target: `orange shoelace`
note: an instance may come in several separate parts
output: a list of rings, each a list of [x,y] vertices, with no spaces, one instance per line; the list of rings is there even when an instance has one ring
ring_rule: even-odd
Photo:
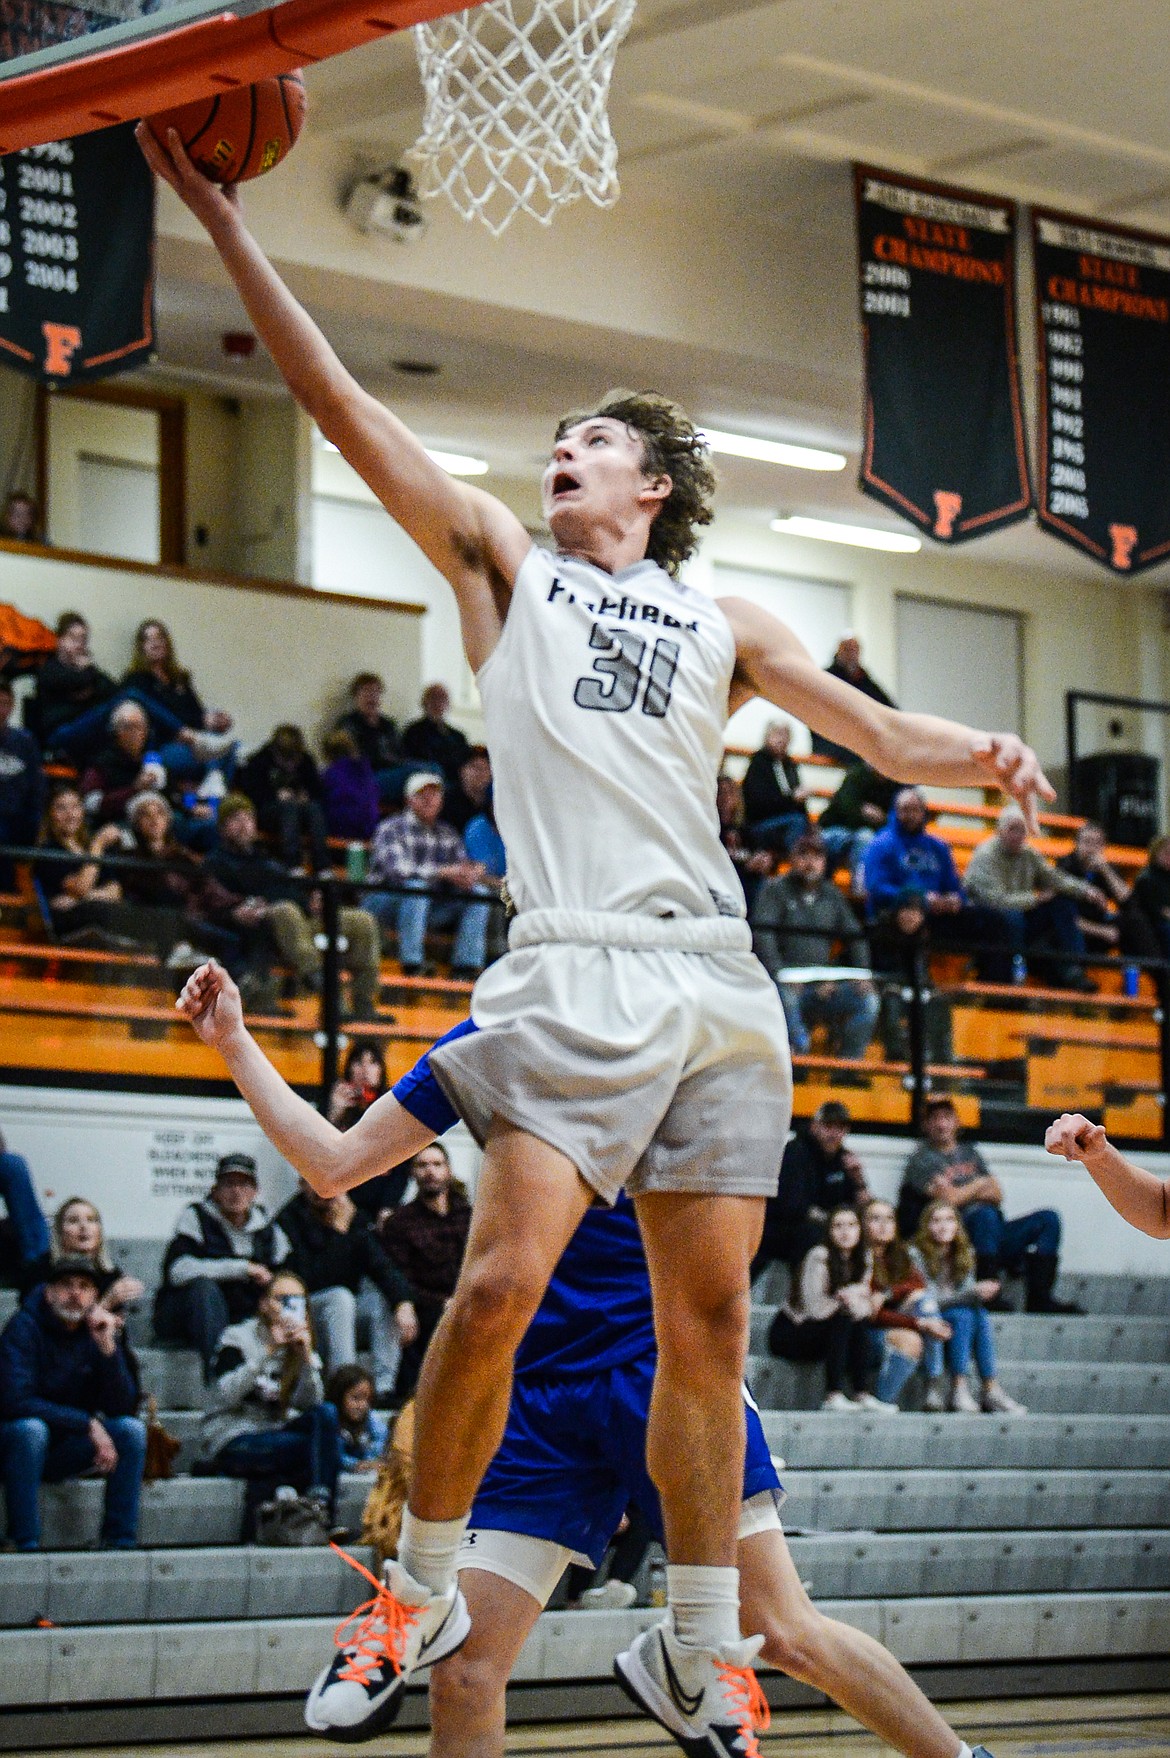
[[[725,1699],[732,1718],[738,1723],[743,1744],[744,1758],[762,1758],[756,1737],[757,1733],[766,1732],[770,1726],[770,1709],[752,1668],[738,1668],[721,1662],[717,1667],[718,1678],[728,1687]]]
[[[335,1633],[335,1644],[344,1651],[351,1651],[344,1667],[339,1670],[338,1678],[367,1686],[371,1674],[388,1660],[396,1673],[401,1673],[407,1636],[421,1615],[423,1608],[405,1605],[396,1598],[387,1587],[362,1564],[334,1543],[329,1547],[369,1581],[376,1591],[373,1598],[359,1605],[338,1627]]]

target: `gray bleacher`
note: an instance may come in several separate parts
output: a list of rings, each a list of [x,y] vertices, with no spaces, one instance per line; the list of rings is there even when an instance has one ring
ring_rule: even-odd
[[[957,1669],[1016,1662],[1042,1683],[1061,1662],[1121,1666],[1170,1651],[1170,1279],[1071,1278],[1064,1287],[1090,1309],[1083,1318],[996,1317],[1003,1382],[1037,1412],[1022,1418],[823,1413],[820,1375],[767,1357],[765,1334],[783,1282],[770,1272],[753,1318],[753,1380],[771,1447],[785,1458],[786,1522],[795,1564],[824,1611],[867,1629],[913,1667]],[[84,1481],[44,1490],[46,1552],[35,1556],[0,1555],[0,1750],[19,1744],[42,1706],[174,1703],[176,1737],[188,1732],[180,1706],[199,1698],[263,1700],[286,1728],[298,1697],[328,1654],[337,1619],[368,1593],[365,1584],[326,1549],[283,1551],[239,1546],[243,1485],[186,1474],[196,1450],[202,1378],[194,1355],[149,1344],[143,1313],[133,1322],[145,1387],[157,1395],[164,1424],[183,1441],[179,1476],[144,1490],[141,1550],[131,1554],[96,1551],[101,1485]],[[607,1679],[615,1650],[657,1612],[547,1613],[523,1653],[516,1679],[533,1685]],[[369,1478],[343,1479],[339,1518],[357,1529]]]

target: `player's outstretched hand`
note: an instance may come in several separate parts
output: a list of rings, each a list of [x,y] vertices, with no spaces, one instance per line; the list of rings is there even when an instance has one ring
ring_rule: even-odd
[[[1046,1131],[1045,1148],[1049,1153],[1067,1160],[1082,1163],[1095,1156],[1108,1146],[1106,1130],[1082,1115],[1065,1113],[1053,1122]]]
[[[223,185],[213,182],[195,168],[175,128],[168,129],[164,146],[146,121],[140,121],[135,130],[136,139],[152,171],[170,186],[201,222],[211,231],[217,222],[233,219],[239,212],[239,195],[235,185]]]
[[[187,1018],[201,1041],[213,1048],[219,1049],[233,1036],[244,1031],[242,1000],[237,985],[224,968],[212,959],[199,967],[189,977],[175,1003],[177,1010]]]
[[[1023,809],[1029,834],[1039,833],[1038,802],[1053,803],[1056,797],[1055,791],[1045,775],[1035,753],[1015,734],[992,734],[976,746],[972,754],[977,764],[986,771],[989,780],[1015,799]]]

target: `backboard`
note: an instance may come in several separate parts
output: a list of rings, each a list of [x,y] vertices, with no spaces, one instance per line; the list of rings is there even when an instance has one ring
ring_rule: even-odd
[[[53,0],[35,7],[24,0],[0,0],[0,154],[129,120],[313,62],[459,8],[461,0],[230,0],[82,0]]]

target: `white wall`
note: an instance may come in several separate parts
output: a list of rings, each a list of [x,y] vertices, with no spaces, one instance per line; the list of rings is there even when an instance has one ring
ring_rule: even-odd
[[[156,411],[64,396],[47,400],[47,487],[48,539],[57,546],[82,549],[150,561],[159,560],[159,417]],[[118,546],[119,529],[124,524],[125,546]]]
[[[64,609],[77,609],[91,622],[96,662],[118,679],[129,664],[134,632],[143,617],[158,616],[169,625],[182,663],[189,666],[206,705],[226,707],[235,716],[237,733],[248,749],[266,739],[275,724],[293,718],[314,736],[343,710],[349,680],[359,670],[374,669],[386,678],[390,713],[413,718],[421,680],[421,625],[424,620],[417,612],[341,603],[306,590],[298,595],[214,584],[191,577],[56,560],[12,551],[0,551],[0,599],[51,625]]]

